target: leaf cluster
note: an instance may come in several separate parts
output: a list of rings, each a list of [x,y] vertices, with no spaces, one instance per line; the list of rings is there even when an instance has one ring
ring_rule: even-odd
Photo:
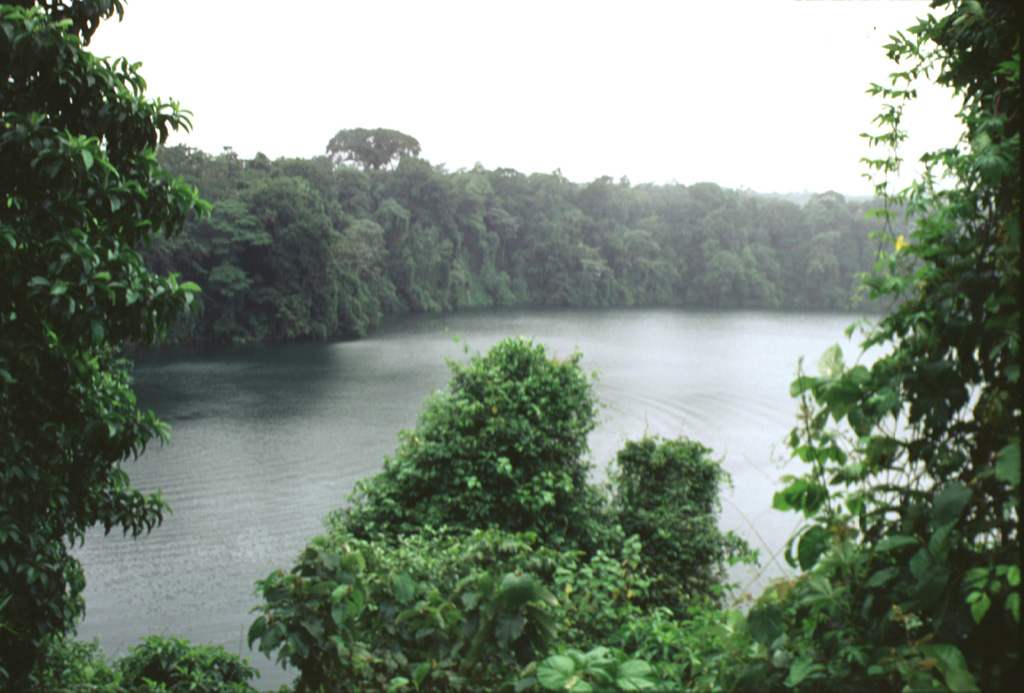
[[[711,456],[711,450],[699,443],[684,438],[667,441],[646,437],[639,441],[628,441],[616,456],[617,468],[612,477],[613,504],[624,533],[640,537],[644,566],[657,581],[652,588],[650,605],[667,606],[681,612],[686,596],[705,596],[713,593],[724,584],[726,565],[741,560],[753,560],[753,553],[742,539],[732,533],[721,533],[717,524],[721,491],[729,482],[729,476]]]
[[[866,334],[864,348],[883,347],[883,354],[870,365],[845,366],[838,345],[822,357],[818,376],[799,375],[791,392],[801,400],[800,423],[789,438],[795,456],[808,465],[805,473],[792,476],[774,501],[777,508],[802,512],[811,522],[790,542],[789,561],[812,574],[793,585],[800,609],[786,615],[787,633],[801,626],[811,650],[800,654],[805,679],[875,681],[922,690],[944,686],[954,690],[1000,689],[1019,677],[1020,569],[1019,519],[1021,402],[1020,367],[1020,133],[1019,12],[1013,3],[967,1],[932,3],[947,10],[891,37],[887,50],[903,69],[891,75],[891,86],[874,85],[872,91],[889,101],[877,121],[883,131],[870,141],[890,149],[890,156],[868,162],[888,203],[878,214],[885,225],[879,237],[885,248],[866,284],[875,298],[891,300],[892,306]],[[962,137],[956,145],[925,156],[926,173],[905,191],[889,192],[886,176],[899,168],[896,151],[906,134],[900,130],[903,103],[914,98],[913,80],[931,75],[961,98]],[[891,224],[895,204],[914,215],[913,231],[897,236]],[[850,672],[836,671],[831,664],[848,655],[852,656]],[[834,647],[844,641],[858,652],[854,655]]]
[[[565,556],[555,551],[535,546],[536,537],[487,530],[460,537],[428,531],[408,536],[399,546],[357,539],[338,527],[327,536],[314,539],[291,572],[276,571],[256,585],[266,602],[249,631],[249,640],[269,656],[276,651],[278,661],[300,669],[297,691],[340,690],[495,690],[512,679],[539,652],[544,652],[555,633],[551,607],[559,603],[543,583]]]
[[[258,676],[258,672],[237,656],[211,645],[193,645],[186,640],[172,637],[149,636],[117,660],[109,660],[96,642],[77,641],[63,635],[48,639],[43,656],[38,660],[26,685],[27,691],[78,693],[127,693],[133,691],[159,691],[163,693],[185,693],[193,691],[208,691],[212,693],[251,693],[255,690],[249,682]]]
[[[468,363],[450,362],[452,374],[448,392],[438,392],[428,399],[414,429],[400,434],[400,447],[379,475],[357,484],[351,507],[339,510],[334,519],[355,535],[365,537],[381,534],[390,537],[415,532],[425,525],[463,532],[493,527],[513,532],[534,531],[545,543],[573,547],[593,545],[596,529],[590,511],[601,504],[597,491],[587,484],[586,436],[595,426],[596,404],[588,377],[580,369],[578,352],[561,361],[548,356],[543,346],[521,338],[508,338],[495,345],[486,354],[473,356]]]
[[[326,152],[333,158],[340,161],[348,161],[356,163],[366,170],[379,170],[397,159],[419,156],[420,148],[419,142],[413,137],[395,130],[380,128],[369,130],[362,127],[340,131],[331,139],[326,148]]]
[[[120,462],[139,453],[149,439],[166,437],[166,428],[151,415],[137,412],[126,361],[116,351],[123,342],[153,343],[190,304],[197,286],[146,271],[139,248],[163,230],[172,235],[192,210],[205,210],[194,189],[162,172],[154,154],[171,129],[188,126],[187,116],[176,104],[148,101],[137,65],[94,57],[82,45],[100,19],[120,11],[120,3],[100,1],[0,7],[0,191],[0,396],[0,624],[0,686],[24,678],[41,649],[45,635],[69,631],[82,611],[83,575],[68,549],[94,524],[138,535],[159,523],[166,507],[159,494],[146,496],[132,489]]]
[[[250,631],[250,643],[300,670],[299,690],[363,688],[433,690],[521,689],[550,684],[561,671],[573,690],[606,690],[615,686],[650,687],[655,679],[649,664],[626,656],[627,647],[638,648],[636,625],[662,602],[676,607],[720,593],[724,561],[744,550],[739,541],[719,533],[715,524],[720,486],[727,478],[705,447],[689,442],[646,439],[623,450],[614,504],[587,482],[586,435],[594,426],[595,405],[589,379],[581,372],[578,353],[559,361],[528,340],[510,337],[465,363],[452,362],[449,389],[428,399],[415,429],[401,434],[402,445],[380,474],[357,485],[352,506],[337,511],[329,520],[330,534],[313,540],[290,573],[276,571],[257,586],[266,603]],[[622,527],[628,524],[645,535],[625,537]]]

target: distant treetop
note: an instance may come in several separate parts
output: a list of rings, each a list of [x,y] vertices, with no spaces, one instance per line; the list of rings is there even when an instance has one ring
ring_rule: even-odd
[[[365,170],[379,170],[395,161],[407,156],[416,157],[420,152],[420,144],[415,138],[395,130],[380,128],[370,130],[363,128],[341,130],[331,139],[326,148],[327,152],[335,162],[352,161],[357,163]]]

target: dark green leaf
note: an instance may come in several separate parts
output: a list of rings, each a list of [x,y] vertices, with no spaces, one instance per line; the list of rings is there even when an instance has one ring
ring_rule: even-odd
[[[782,633],[784,629],[783,613],[774,605],[768,605],[764,607],[753,607],[748,616],[748,627],[751,634],[756,640],[766,647],[770,646]]]
[[[1019,441],[1014,441],[1001,449],[997,455],[995,461],[995,474],[997,479],[1007,483],[1014,489],[1019,488],[1021,477],[1021,454]]]
[[[970,501],[972,494],[971,490],[959,482],[951,482],[945,486],[935,499],[932,514],[932,524],[935,529],[956,522]]]
[[[618,666],[615,684],[618,690],[643,690],[655,687],[658,683],[653,667],[645,661],[635,659],[624,662]]]
[[[890,535],[885,537],[876,545],[875,550],[879,552],[886,552],[901,549],[910,546],[920,546],[920,542],[917,538],[900,535]]]
[[[806,571],[811,569],[817,562],[820,556],[827,550],[830,540],[829,532],[821,526],[813,526],[801,535],[798,545],[797,556],[801,569]]]
[[[397,574],[392,577],[392,584],[396,598],[401,604],[407,604],[411,602],[415,596],[416,586],[409,574],[403,571]]]

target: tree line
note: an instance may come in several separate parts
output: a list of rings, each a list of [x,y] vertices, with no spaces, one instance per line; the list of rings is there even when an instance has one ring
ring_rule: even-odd
[[[326,155],[307,159],[242,159],[229,148],[216,156],[181,145],[160,150],[161,166],[196,188],[214,206],[211,216],[189,218],[180,236],[157,239],[146,255],[147,265],[162,274],[176,274],[203,287],[198,315],[190,316],[173,336],[182,341],[262,341],[359,337],[386,315],[491,306],[546,306],[581,307],[677,305],[720,308],[848,309],[862,273],[870,271],[878,255],[866,214],[876,203],[872,199],[848,200],[834,191],[813,195],[804,205],[712,184],[635,185],[605,176],[585,185],[572,182],[558,173],[527,175],[508,168],[449,171],[418,157],[419,142],[395,130],[342,130],[329,143]]]

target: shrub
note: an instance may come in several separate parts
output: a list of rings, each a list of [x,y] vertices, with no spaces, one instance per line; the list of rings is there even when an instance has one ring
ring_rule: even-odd
[[[845,366],[838,345],[821,357],[818,376],[800,374],[791,391],[801,399],[800,422],[789,438],[794,455],[808,466],[776,495],[775,506],[803,513],[811,521],[791,543],[791,561],[811,574],[793,585],[795,610],[777,607],[791,642],[809,631],[810,640],[790,667],[806,680],[821,675],[820,687],[836,688],[842,679],[895,689],[1006,690],[1020,680],[1020,453],[1022,385],[1020,378],[1020,130],[1021,118],[1019,2],[938,0],[931,5],[943,10],[892,36],[886,49],[900,70],[869,91],[886,99],[869,142],[886,148],[881,157],[866,162],[881,177],[876,189],[886,206],[874,213],[880,220],[878,263],[865,283],[873,298],[889,301],[891,307],[866,334],[863,347],[880,347],[872,365]],[[922,75],[950,88],[960,104],[961,137],[951,146],[922,156],[926,169],[907,189],[892,195],[886,177],[899,168],[903,106],[916,96],[916,80]],[[899,206],[913,216],[913,230],[897,236],[891,220]],[[848,674],[834,667],[844,652],[852,658]]]
[[[109,663],[97,642],[78,641],[64,636],[56,636],[47,639],[41,657],[37,660],[28,680],[29,690],[45,692],[58,691],[66,693],[83,693],[121,691],[121,674],[117,667]]]
[[[299,670],[298,691],[386,689],[475,690],[562,682],[581,690],[587,686],[646,685],[654,680],[651,667],[628,656],[626,646],[637,647],[635,623],[650,605],[668,603],[681,611],[683,595],[719,595],[725,560],[745,553],[745,543],[717,531],[718,492],[727,477],[703,446],[683,440],[630,442],[621,453],[614,508],[597,488],[587,484],[586,435],[594,426],[595,405],[590,383],[578,367],[579,353],[561,362],[547,357],[543,348],[523,339],[507,339],[465,365],[453,363],[449,392],[429,398],[415,430],[402,433],[400,449],[378,476],[357,485],[353,505],[329,518],[330,534],[313,540],[290,573],[278,570],[256,585],[266,604],[250,628],[249,644]],[[625,538],[619,522],[640,534]]]
[[[248,682],[258,676],[258,672],[245,661],[220,647],[209,645],[191,645],[188,640],[173,637],[147,636],[141,644],[130,649],[129,654],[117,662],[122,675],[122,685],[129,690],[156,690],[171,693],[184,693],[192,691],[202,691],[212,693],[249,692],[254,690]]]
[[[551,608],[558,603],[542,582],[553,574],[562,554],[547,548],[535,548],[533,535],[512,535],[494,530],[478,531],[462,537],[429,530],[404,537],[400,545],[356,539],[339,527],[329,535],[313,539],[290,574],[279,570],[256,584],[267,603],[249,631],[250,647],[255,641],[268,657],[277,650],[277,661],[300,669],[296,690],[381,690],[413,684],[420,690],[491,690],[516,679],[521,668],[546,649],[555,632]]]
[[[591,692],[608,692],[628,690],[642,690],[654,688],[658,683],[654,676],[653,668],[646,661],[630,659],[622,650],[596,647],[586,653],[574,648],[564,649],[557,654],[549,656],[538,664],[533,675],[522,680],[524,685],[535,681],[548,690]]]
[[[546,543],[572,546],[593,544],[601,524],[593,519],[600,514],[602,499],[587,482],[586,436],[595,426],[596,403],[590,382],[579,366],[579,352],[560,361],[546,355],[544,347],[517,337],[498,342],[486,355],[476,355],[466,364],[449,362],[453,375],[447,392],[429,397],[415,429],[400,433],[400,446],[394,457],[385,460],[383,472],[357,485],[352,505],[335,516],[356,537],[416,533],[423,525],[464,532],[493,527],[513,532],[534,532]]]
[[[684,438],[664,441],[647,437],[638,442],[628,441],[617,456],[618,471],[613,475],[614,505],[624,533],[638,536],[643,547],[642,560],[651,576],[657,579],[650,592],[651,605],[666,605],[678,612],[682,612],[682,600],[689,596],[721,594],[727,562],[753,557],[745,542],[731,532],[723,533],[718,529],[717,515],[720,510],[719,490],[730,479],[718,462],[710,457],[710,448]]]
[[[558,642],[581,649],[621,645],[623,628],[631,621],[643,614],[642,605],[650,599],[649,591],[652,580],[647,576],[642,560],[642,544],[636,536],[631,536],[611,554],[599,549],[586,561],[581,554],[565,555],[554,572],[555,591],[561,600],[556,612],[558,626],[561,630]]]
[[[159,691],[163,693],[182,693],[196,691],[215,693],[234,693],[255,691],[248,681],[258,676],[258,672],[236,656],[212,645],[192,645],[186,640],[172,637],[150,636],[119,660],[109,661],[96,642],[79,641],[63,636],[47,639],[45,650],[28,677],[27,690],[43,693],[119,693],[141,691]]]
[[[314,539],[289,574],[278,570],[256,585],[266,601],[250,630],[250,646],[258,640],[260,651],[300,670],[297,690],[379,690],[406,685],[428,690],[490,690],[529,680],[537,671],[536,663],[552,654],[575,655],[612,674],[617,666],[601,657],[587,659],[581,651],[623,646],[629,625],[641,616],[649,583],[640,560],[641,544],[634,536],[616,551],[621,558],[599,551],[587,560],[582,551],[560,551],[538,545],[536,535],[487,530],[457,535],[426,529],[395,544],[357,539],[338,526],[328,535]],[[625,661],[618,650],[614,662]]]

